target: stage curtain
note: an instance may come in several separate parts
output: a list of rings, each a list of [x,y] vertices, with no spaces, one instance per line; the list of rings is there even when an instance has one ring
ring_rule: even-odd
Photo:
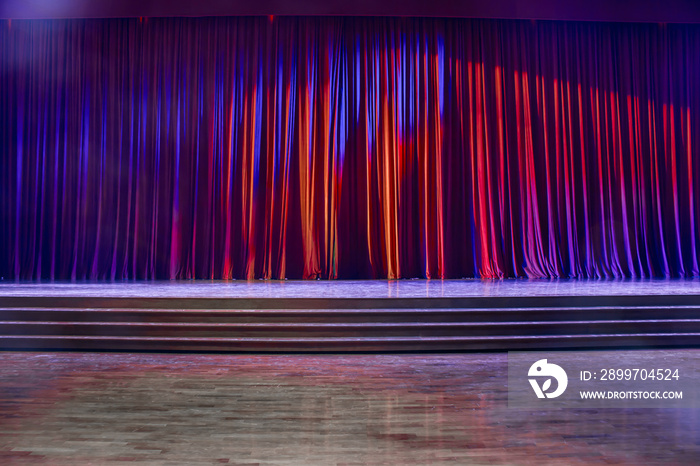
[[[371,278],[636,277],[698,276],[700,230],[700,25],[585,23],[448,19],[249,17],[215,18],[3,21],[0,25],[0,275],[3,279],[106,280],[137,279]]]

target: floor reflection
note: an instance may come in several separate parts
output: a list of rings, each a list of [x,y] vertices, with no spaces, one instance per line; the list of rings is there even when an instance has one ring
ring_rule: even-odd
[[[396,298],[494,296],[498,297],[517,296],[586,296],[615,295],[668,295],[679,294],[700,295],[700,279],[569,279],[443,280],[346,280],[324,281],[276,280],[238,281],[206,280],[192,281],[187,280],[115,282],[97,283],[42,282],[0,282],[0,296],[62,296],[103,297],[205,297],[228,298]]]
[[[0,464],[93,464],[135,462],[163,464],[420,464],[444,462],[462,464],[696,464],[700,454],[700,419],[697,410],[626,409],[523,411],[507,408],[507,361],[505,353],[433,355],[243,355],[0,353]]]

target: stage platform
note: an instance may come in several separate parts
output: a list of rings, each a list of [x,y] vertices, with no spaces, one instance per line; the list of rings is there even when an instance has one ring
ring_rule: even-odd
[[[0,283],[0,349],[53,350],[271,352],[349,352],[499,350],[550,348],[689,347],[700,346],[700,280],[458,280],[436,281],[417,280],[375,281],[196,281],[93,283]]]

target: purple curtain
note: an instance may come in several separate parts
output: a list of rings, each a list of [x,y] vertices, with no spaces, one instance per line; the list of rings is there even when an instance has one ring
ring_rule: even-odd
[[[679,25],[371,18],[274,18],[241,18],[7,21],[0,23],[0,275],[6,279],[299,278],[622,277],[697,276],[700,238],[700,26]]]

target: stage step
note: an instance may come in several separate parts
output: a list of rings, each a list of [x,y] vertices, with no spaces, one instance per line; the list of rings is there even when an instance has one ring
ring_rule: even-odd
[[[348,299],[296,298],[286,299],[170,298],[0,297],[0,349],[164,351],[245,351],[264,352],[299,351],[421,351],[500,350],[554,348],[700,346],[700,296],[661,296],[528,297],[520,299],[496,297],[456,298],[408,298]]]
[[[107,337],[93,336],[87,337],[65,336],[1,336],[0,341],[4,350],[58,350],[81,351],[195,351],[218,352],[349,352],[426,351],[486,351],[587,348],[608,348],[691,347],[698,346],[699,333],[667,334],[651,334],[560,336],[552,337],[528,336],[504,337],[440,337],[334,338],[213,338],[143,337]]]
[[[536,307],[448,309],[437,308],[421,309],[293,309],[261,309],[257,310],[243,309],[143,309],[93,308],[82,309],[72,308],[0,308],[0,321],[91,322],[112,322],[233,323],[329,323],[374,322],[380,323],[447,322],[534,322],[624,320],[638,320],[689,319],[700,318],[700,306],[620,306],[616,307]]]

